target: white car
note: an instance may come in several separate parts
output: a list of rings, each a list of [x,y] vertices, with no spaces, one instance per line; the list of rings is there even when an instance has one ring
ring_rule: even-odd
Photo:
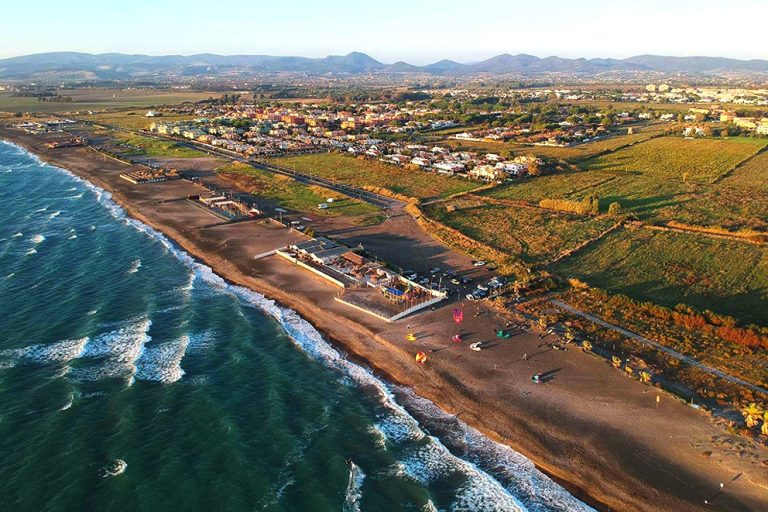
[[[486,265],[486,262],[483,260],[477,260],[479,261],[474,261],[473,264],[474,267],[481,267]]]

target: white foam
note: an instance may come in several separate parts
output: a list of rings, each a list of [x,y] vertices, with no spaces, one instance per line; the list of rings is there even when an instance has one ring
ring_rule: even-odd
[[[184,372],[181,367],[181,361],[184,356],[190,341],[188,336],[182,336],[179,340],[172,342],[168,342],[149,347],[145,347],[143,352],[136,362],[136,371],[135,378],[139,380],[154,381],[168,384],[180,380],[184,374]]]
[[[49,218],[52,219],[53,219],[59,216],[62,212],[59,210],[57,210],[49,215]]]
[[[0,357],[8,358],[18,362],[55,363],[67,362],[80,357],[89,338],[85,337],[80,339],[66,340],[52,343],[31,345],[23,348],[11,349],[0,351]]]
[[[45,236],[41,234],[36,234],[29,240],[34,244],[39,244],[46,240]]]
[[[23,235],[23,233],[19,232],[18,232],[13,235],[12,234],[12,238],[16,238],[24,236]]]
[[[350,468],[347,487],[345,494],[345,499],[342,508],[342,512],[360,512],[360,501],[362,497],[362,486],[366,475],[361,468],[352,461],[349,462]]]
[[[48,209],[47,205],[46,207],[45,207],[40,208],[34,211],[37,213],[41,213],[47,211],[47,207]]]
[[[132,274],[138,272],[141,267],[142,264],[140,259],[138,259],[133,261],[130,268],[127,272],[128,273]]]
[[[30,249],[24,254],[28,256],[32,255],[37,254],[38,251],[36,249],[32,248],[33,249]]]
[[[73,240],[71,239],[76,239],[77,237],[77,235],[75,234],[73,234],[69,236],[68,239]]]

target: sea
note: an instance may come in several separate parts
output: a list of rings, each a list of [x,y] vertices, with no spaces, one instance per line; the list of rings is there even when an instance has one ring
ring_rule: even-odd
[[[253,291],[229,284],[162,235],[125,214],[108,193],[62,169],[48,165],[16,145],[0,141],[0,511],[580,511],[592,510],[535,468],[527,458],[491,440],[408,389],[388,384],[371,370],[350,361],[299,315]]]

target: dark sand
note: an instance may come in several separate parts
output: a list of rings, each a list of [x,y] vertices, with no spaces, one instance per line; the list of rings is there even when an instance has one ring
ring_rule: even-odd
[[[727,434],[702,413],[613,369],[604,361],[575,349],[563,353],[546,348],[535,334],[523,332],[499,341],[493,333],[502,320],[485,306],[465,305],[464,342],[458,345],[449,342],[456,329],[451,319],[452,303],[390,324],[333,301],[336,288],[274,256],[256,260],[252,258],[303,236],[265,222],[252,221],[236,224],[205,227],[219,222],[216,217],[184,201],[171,201],[201,189],[184,181],[135,186],[117,177],[130,166],[103,157],[85,148],[50,150],[41,145],[45,138],[0,128],[0,136],[25,146],[45,160],[70,171],[112,192],[115,200],[132,215],[165,234],[231,282],[247,286],[295,310],[356,359],[366,363],[391,381],[404,384],[488,435],[522,453],[580,497],[601,510],[676,511],[715,510],[768,511],[768,450],[758,449],[758,459],[739,455],[739,450],[722,450],[722,438],[737,444],[745,440]],[[442,246],[418,228],[410,217],[400,215],[376,227],[357,227],[343,219],[318,220],[313,226],[318,233],[328,232],[340,238],[360,242],[378,255],[406,268],[423,270],[435,265],[480,274],[465,255]],[[531,374],[553,370],[553,379],[543,386],[530,383]],[[728,482],[741,473],[708,508],[703,501],[718,492],[720,482]],[[412,357],[418,349],[430,353],[427,366],[416,366]],[[488,348],[478,353],[467,349],[468,343],[488,340]],[[417,342],[405,342],[408,325],[420,336]],[[662,396],[657,409],[656,395]]]

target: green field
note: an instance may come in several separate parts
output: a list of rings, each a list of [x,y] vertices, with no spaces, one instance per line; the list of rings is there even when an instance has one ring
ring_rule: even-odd
[[[159,140],[139,135],[130,134],[116,131],[114,135],[135,149],[125,156],[165,157],[182,158],[195,158],[208,156],[206,153],[189,148],[170,141]]]
[[[37,112],[46,113],[112,109],[116,108],[147,107],[179,104],[185,102],[193,102],[208,98],[220,96],[220,93],[165,89],[124,89],[102,88],[81,88],[79,89],[64,89],[55,91],[60,95],[72,97],[73,102],[45,102],[39,101],[34,97],[22,97],[14,96],[8,92],[0,92],[0,111],[13,112]]]
[[[579,278],[591,285],[615,293],[621,293],[637,300],[650,301],[672,307],[679,303],[687,304],[701,310],[708,310],[732,316],[743,321],[768,325],[768,252],[764,246],[718,239],[692,234],[685,234],[640,229],[615,231],[582,251],[556,264],[553,269],[560,275]]]
[[[238,184],[242,189],[259,196],[275,201],[285,208],[297,211],[326,216],[367,216],[360,219],[358,223],[363,225],[378,224],[386,218],[376,215],[380,210],[372,205],[328,190],[324,188],[300,183],[288,177],[267,172],[242,163],[233,163],[217,168],[220,175]],[[317,205],[326,201],[327,197],[334,197],[335,201],[326,209],[318,209]]]
[[[586,240],[596,236],[614,223],[613,218],[593,218],[555,212],[536,208],[514,207],[491,203],[476,197],[464,197],[441,203],[437,203],[424,208],[424,214],[458,230],[473,239],[515,256],[529,264],[541,263],[553,259],[566,250],[573,248]]]
[[[511,182],[483,193],[485,195],[502,199],[522,200],[537,203],[542,199],[548,198],[557,199],[567,199],[579,193],[593,188],[618,177],[617,173],[578,171],[569,171],[537,177],[529,177]]]
[[[455,178],[422,171],[411,171],[397,166],[370,160],[364,160],[345,155],[333,153],[323,153],[321,154],[308,155],[271,159],[272,163],[305,173],[360,187],[364,186],[385,189],[399,195],[421,199],[437,197],[445,197],[455,193],[471,190],[478,187],[478,183],[459,178]]]

